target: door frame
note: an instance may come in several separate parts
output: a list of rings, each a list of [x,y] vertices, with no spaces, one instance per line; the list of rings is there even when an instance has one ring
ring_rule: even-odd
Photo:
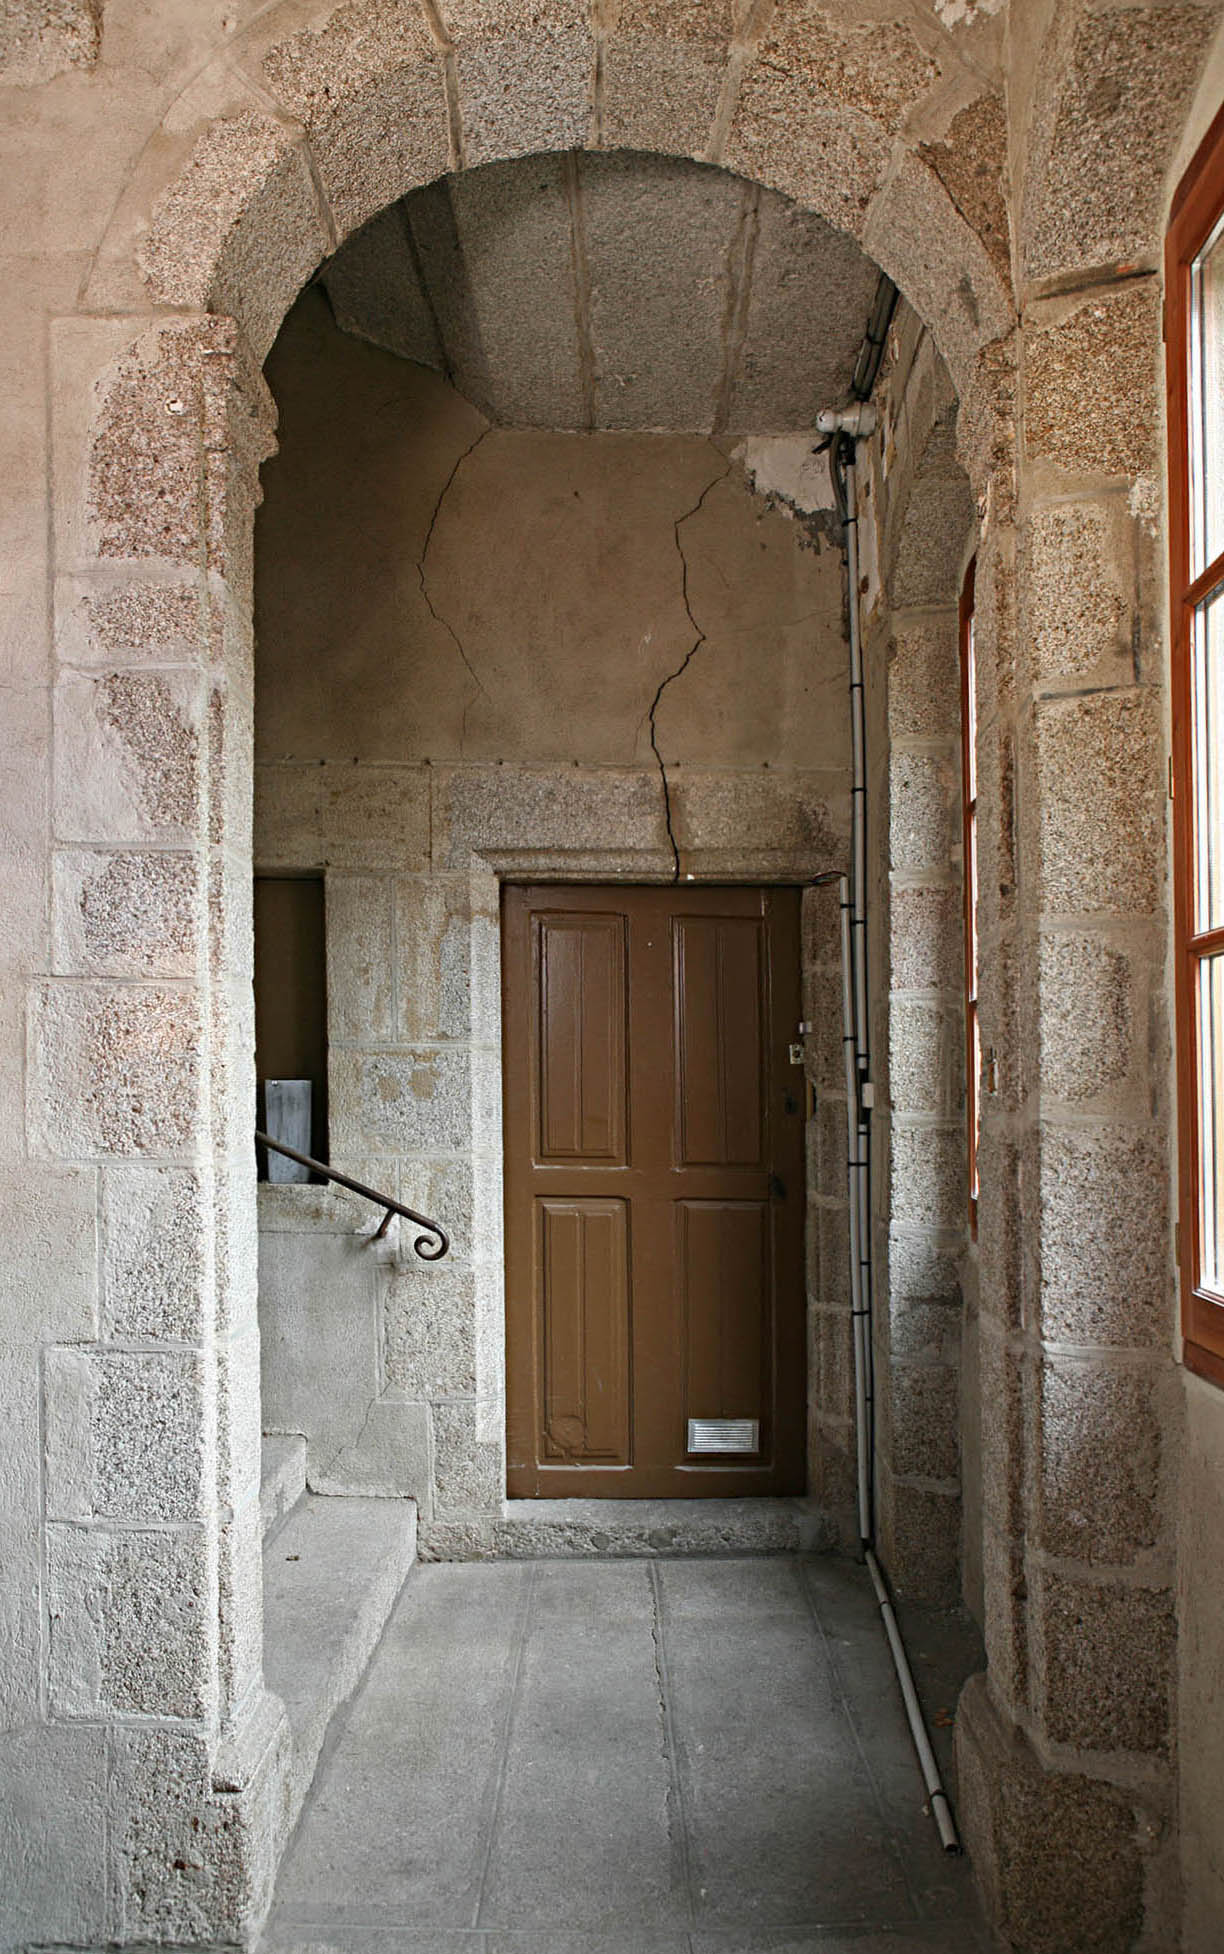
[[[421,1286],[419,1308],[445,1313],[447,1342],[458,1337],[469,1353],[472,1381],[461,1398],[433,1404],[433,1437],[410,1489],[419,1502],[419,1546],[423,1557],[445,1559],[505,1551],[502,1522],[548,1504],[506,1496],[506,1462],[503,1054],[500,922],[502,882],[640,885],[671,881],[671,858],[659,845],[630,848],[628,831],[608,821],[609,845],[590,845],[591,817],[574,847],[575,813],[562,796],[555,812],[532,798],[530,823],[512,793],[481,808],[480,828],[447,836],[437,863],[449,882],[466,887],[470,937],[470,1142],[427,1188],[435,1210],[461,1219],[444,1295],[437,1270],[428,1272],[429,1294],[416,1270],[398,1278]],[[689,884],[802,887],[801,973],[803,1014],[827,1023],[829,1038],[808,1041],[806,1072],[817,1102],[806,1131],[806,1489],[828,1503],[825,1482],[839,1481],[843,1431],[851,1465],[850,1319],[846,1252],[845,1116],[839,1012],[824,1011],[826,1000],[840,998],[840,922],[836,890],[812,888],[812,877],[844,862],[847,845],[840,822],[827,824],[799,781],[783,790],[781,781],[778,845],[713,845],[686,851]],[[762,830],[758,778],[748,773],[720,776],[719,842]],[[348,1080],[334,1080],[336,1104],[346,1105],[354,1090]],[[853,1522],[852,1501],[846,1505],[846,1539]],[[541,841],[524,846],[524,828]]]
[[[841,925],[836,892],[811,886],[811,878],[837,863],[841,846],[795,846],[747,846],[690,851],[687,884],[803,887],[800,947],[803,1015],[824,1024],[826,1037],[809,1038],[806,1065],[809,1117],[806,1126],[806,1349],[808,1494],[824,1475],[828,1421],[851,1421],[849,1297],[845,1259],[845,1116],[840,1013],[816,1010],[841,983]],[[581,883],[618,886],[671,882],[670,865],[656,847],[629,858],[619,848],[506,847],[466,836],[449,864],[469,878],[472,920],[485,919],[479,1007],[473,996],[473,1033],[489,1057],[489,1074],[481,1090],[473,1090],[473,1339],[477,1383],[472,1441],[481,1458],[478,1494],[467,1505],[472,1518],[485,1511],[487,1521],[543,1503],[506,1498],[506,1288],[504,1278],[503,994],[501,979],[501,884],[506,883]],[[438,1551],[453,1552],[456,1525],[466,1537],[470,1520],[454,1520],[441,1500],[422,1521],[422,1549],[438,1535]],[[750,835],[754,817],[746,790],[741,831]]]

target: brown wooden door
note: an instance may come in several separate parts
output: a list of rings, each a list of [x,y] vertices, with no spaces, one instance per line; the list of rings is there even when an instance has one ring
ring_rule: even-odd
[[[799,890],[535,886],[504,889],[503,952],[508,1364],[508,1490],[511,1496],[695,1497],[803,1491],[805,1418],[803,1077],[788,1061],[799,1015]]]

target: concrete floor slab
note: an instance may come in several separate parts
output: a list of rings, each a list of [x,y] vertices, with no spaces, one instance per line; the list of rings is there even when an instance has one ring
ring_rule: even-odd
[[[605,1930],[687,1924],[688,1914],[682,1859],[678,1855],[661,1689],[649,1621],[561,1619],[556,1615],[535,1624],[524,1654],[479,1925]]]
[[[588,1622],[631,1621],[652,1628],[655,1611],[650,1566],[641,1560],[612,1560],[608,1561],[540,1562],[534,1565],[533,1620],[539,1623],[562,1621],[569,1623]]]
[[[977,1897],[965,1860],[928,1850],[930,1824],[923,1785],[909,1744],[896,1743],[901,1709],[898,1687],[870,1585],[847,1584],[831,1562],[808,1560],[803,1567],[803,1584],[829,1651],[831,1662],[883,1816],[891,1829],[920,1915],[942,1921],[977,1915]],[[964,1614],[901,1605],[899,1611],[907,1648],[927,1714],[929,1733],[955,1802],[955,1764],[952,1725],[958,1695],[966,1675],[984,1664],[976,1628]]]
[[[795,1922],[880,1922],[917,1918],[893,1839],[877,1807],[871,1778],[857,1746],[825,1648],[799,1613],[671,1621],[664,1617],[687,1826],[691,1837],[695,1924],[771,1926]]]
[[[968,1867],[945,1860],[929,1819],[865,1574],[847,1561],[786,1556],[697,1560],[489,1561],[418,1568],[404,1590],[363,1685],[330,1736],[323,1765],[282,1871],[266,1944],[273,1954],[686,1954],[985,1954]],[[938,1654],[937,1625],[921,1637]]]
[[[805,1593],[795,1582],[793,1564],[788,1560],[749,1558],[708,1562],[699,1560],[670,1562],[659,1572],[668,1620],[728,1620],[743,1623],[774,1615],[792,1618],[805,1614],[808,1605]]]
[[[641,1934],[620,1929],[610,1933],[567,1932],[549,1933],[515,1931],[490,1935],[482,1954],[689,1954],[690,1941],[687,1934],[661,1937],[652,1933]]]
[[[690,1954],[690,1936],[685,1932],[663,1936],[620,1929],[608,1932],[473,1929],[450,1932],[353,1929],[336,1931],[284,1926],[272,1929],[263,1945],[265,1954]]]
[[[273,1922],[261,1944],[262,1954],[488,1954],[485,1936],[464,1931],[427,1930],[421,1933],[400,1930],[384,1931],[375,1929],[320,1927],[278,1924]]]

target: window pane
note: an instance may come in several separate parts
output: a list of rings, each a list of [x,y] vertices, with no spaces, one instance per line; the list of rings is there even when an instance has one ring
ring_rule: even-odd
[[[970,1198],[976,1201],[979,1195],[978,1151],[981,1129],[981,1073],[982,1061],[979,1020],[976,1005],[971,1003],[969,1007],[970,1017],[970,1051],[971,1057],[969,1086],[971,1103]]]
[[[1224,1186],[1217,1146],[1224,1109],[1224,956],[1211,956],[1199,964],[1198,1019],[1200,1235],[1200,1284],[1214,1293],[1224,1293],[1224,1270],[1221,1266],[1221,1250],[1224,1245]]]
[[[1224,590],[1219,590],[1195,612],[1192,636],[1192,686],[1194,741],[1196,931],[1218,927],[1224,920],[1224,601]]]
[[[969,892],[968,915],[969,947],[968,964],[968,994],[971,1001],[976,1001],[978,992],[979,954],[978,929],[978,842],[976,808],[971,812],[968,828],[968,860],[966,864]]]
[[[976,677],[974,620],[972,615],[969,619],[966,642],[966,722],[965,735],[967,751],[967,788],[969,802],[977,802],[976,751],[977,720],[976,711]]]
[[[1224,225],[1222,221],[1192,267],[1190,407],[1191,438],[1192,576],[1196,576],[1224,550]]]

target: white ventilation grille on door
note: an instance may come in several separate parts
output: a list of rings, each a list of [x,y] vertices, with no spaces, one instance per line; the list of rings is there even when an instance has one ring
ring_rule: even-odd
[[[689,1454],[753,1454],[759,1451],[759,1421],[754,1419],[689,1419],[687,1427],[687,1450]]]

